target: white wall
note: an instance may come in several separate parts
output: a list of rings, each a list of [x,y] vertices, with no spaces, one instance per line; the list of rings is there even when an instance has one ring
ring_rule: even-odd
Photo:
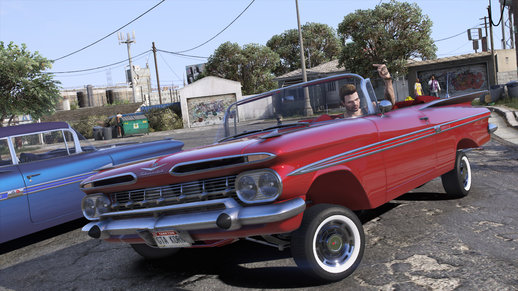
[[[236,100],[242,100],[241,86],[240,82],[238,82],[217,77],[209,76],[190,84],[179,90],[181,108],[184,126],[185,128],[190,127],[195,123],[190,120],[189,108],[188,104],[193,102],[188,102],[188,99],[200,98],[205,97],[227,95],[231,95],[235,96]]]

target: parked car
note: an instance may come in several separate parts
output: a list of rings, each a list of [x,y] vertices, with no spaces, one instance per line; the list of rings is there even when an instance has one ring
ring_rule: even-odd
[[[94,238],[129,243],[137,253],[147,258],[156,258],[175,254],[180,248],[220,246],[244,238],[281,248],[290,247],[295,263],[315,278],[331,281],[343,279],[354,271],[361,261],[365,247],[365,235],[356,211],[375,208],[437,177],[441,177],[447,194],[460,197],[467,195],[473,184],[470,163],[464,151],[487,143],[495,127],[488,123],[490,112],[484,108],[473,108],[469,102],[479,94],[443,99],[426,96],[413,101],[398,102],[394,107],[388,100],[377,101],[370,80],[353,74],[345,74],[286,87],[237,101],[226,110],[221,139],[213,145],[176,153],[162,158],[100,172],[82,182],[81,187],[86,194],[82,202],[83,216],[92,221],[82,229]],[[357,89],[363,116],[354,118],[343,118],[339,89],[347,84],[353,84]],[[307,117],[309,104],[315,115]]]
[[[48,122],[6,127],[0,128],[0,244],[7,241],[66,222],[82,217],[81,202],[84,194],[79,187],[79,182],[94,174],[96,169],[133,162],[139,160],[155,158],[181,150],[183,143],[178,141],[170,140],[165,140],[143,143],[127,144],[123,146],[111,145],[105,148],[97,149],[89,144],[65,122]]]

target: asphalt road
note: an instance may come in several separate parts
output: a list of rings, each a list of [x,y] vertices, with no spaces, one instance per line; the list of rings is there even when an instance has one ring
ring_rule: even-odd
[[[468,152],[474,174],[473,187],[468,197],[456,200],[444,193],[439,178],[362,216],[367,242],[364,258],[358,269],[349,277],[339,282],[321,285],[311,281],[298,270],[288,250],[282,251],[243,240],[220,248],[206,249],[185,249],[172,258],[156,261],[145,261],[128,246],[90,239],[78,229],[85,223],[81,220],[5,244],[0,245],[0,290],[161,290],[165,289],[206,290],[268,289],[383,290],[518,290],[518,147],[493,140],[482,149]]]

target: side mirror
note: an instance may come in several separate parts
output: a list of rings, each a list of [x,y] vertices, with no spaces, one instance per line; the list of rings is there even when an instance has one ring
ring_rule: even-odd
[[[381,100],[383,101],[379,102],[379,106],[382,116],[385,113],[390,111],[391,109],[392,111],[393,106],[391,102],[387,100]]]

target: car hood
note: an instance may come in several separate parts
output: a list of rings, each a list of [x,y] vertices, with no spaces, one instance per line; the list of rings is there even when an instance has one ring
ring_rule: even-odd
[[[239,163],[241,156],[249,145],[259,141],[253,138],[246,138],[197,148],[179,152],[169,155],[123,166],[101,171],[85,180],[81,184],[81,188],[84,192],[89,193],[120,191],[136,188],[134,184],[138,183],[138,188],[150,187],[165,184],[175,183],[193,179],[193,175],[207,177],[207,171],[223,169],[233,163]],[[173,168],[180,170],[175,174],[170,173]],[[216,175],[220,175],[222,171],[215,171]]]
[[[236,174],[245,170],[249,170],[271,166],[277,158],[283,160],[283,173],[279,175],[284,175],[297,168],[327,157],[334,152],[342,152],[362,146],[367,142],[374,142],[377,138],[377,132],[372,122],[363,118],[326,122],[296,130],[286,131],[281,134],[272,135],[268,133],[215,144],[172,154],[161,158],[100,172],[86,180],[82,184],[82,190],[87,193],[124,191],[129,190],[147,188]]]

